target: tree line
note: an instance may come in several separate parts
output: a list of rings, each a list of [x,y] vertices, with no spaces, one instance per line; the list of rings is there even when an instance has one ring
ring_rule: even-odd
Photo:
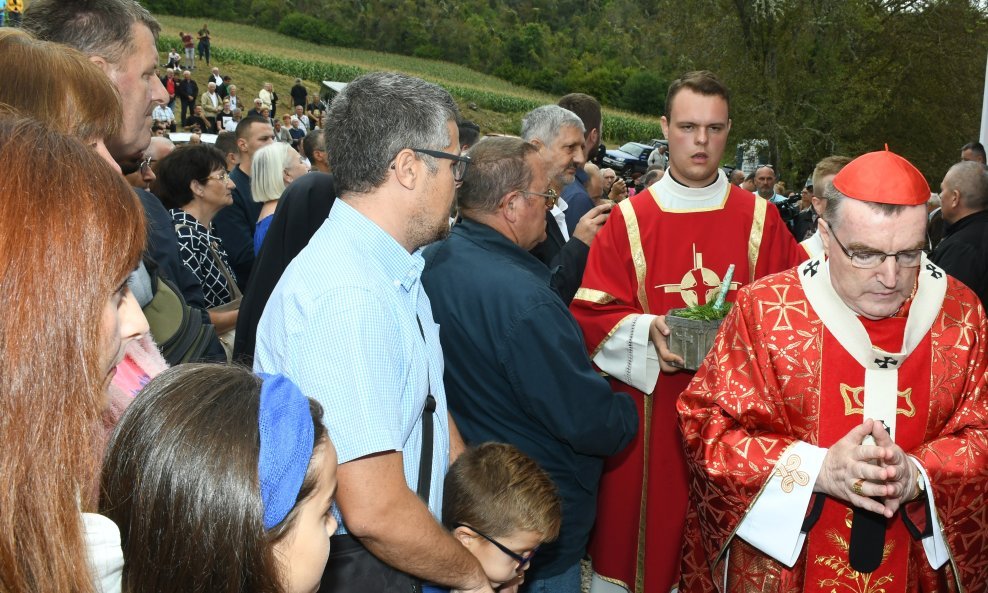
[[[830,154],[854,155],[886,145],[914,161],[932,181],[938,179],[959,154],[959,146],[977,137],[988,42],[988,5],[980,0],[375,0],[145,0],[151,11],[250,23],[315,43],[361,48],[448,61],[556,95],[579,91],[598,97],[604,105],[655,116],[662,114],[668,81],[689,68],[713,69],[732,89],[733,141],[758,138],[768,140],[768,159],[789,179],[805,179],[818,159]]]

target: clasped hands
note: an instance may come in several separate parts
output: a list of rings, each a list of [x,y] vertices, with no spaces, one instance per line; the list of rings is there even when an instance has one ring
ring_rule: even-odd
[[[900,446],[894,443],[881,422],[868,419],[855,428],[829,448],[813,490],[847,501],[857,507],[882,514],[889,519],[905,503],[915,499],[918,494],[917,481],[919,470]],[[869,435],[874,438],[874,444],[863,444],[864,439]]]

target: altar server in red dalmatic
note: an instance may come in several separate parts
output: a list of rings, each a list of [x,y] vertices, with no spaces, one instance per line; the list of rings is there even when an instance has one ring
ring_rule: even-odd
[[[609,375],[616,388],[631,393],[638,404],[640,423],[637,440],[620,455],[609,459],[600,489],[597,521],[589,550],[596,572],[638,593],[666,593],[678,583],[683,529],[687,503],[686,470],[676,418],[675,401],[693,376],[669,364],[682,361],[666,349],[664,315],[671,309],[712,302],[730,264],[736,267],[727,301],[733,301],[739,287],[765,275],[791,268],[806,258],[772,204],[730,184],[719,166],[730,128],[728,90],[708,71],[686,73],[669,87],[662,127],[669,144],[669,169],[659,182],[616,207],[593,243],[582,284],[570,308],[584,331],[587,348],[599,369]]]
[[[707,358],[678,404],[690,475],[690,503],[681,592],[752,591],[785,593],[842,591],[866,593],[988,592],[988,520],[983,499],[988,486],[988,402],[985,397],[988,323],[978,297],[924,256],[928,183],[906,159],[882,150],[856,158],[835,176],[819,226],[824,253],[792,270],[766,277],[742,289]]]

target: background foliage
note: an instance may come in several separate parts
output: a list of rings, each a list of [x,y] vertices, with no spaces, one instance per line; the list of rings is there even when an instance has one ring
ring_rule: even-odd
[[[393,70],[405,72],[441,84],[457,98],[464,116],[479,123],[484,132],[519,133],[521,116],[538,105],[556,102],[557,96],[511,84],[492,76],[446,62],[359,49],[320,46],[249,26],[212,21],[208,24],[216,41],[211,45],[211,54],[225,72],[234,64],[260,69],[291,80],[298,76],[305,81],[309,89],[314,91],[322,80],[348,81],[366,72],[378,70]],[[604,108],[604,127],[608,144],[629,139],[661,137],[661,129],[657,118],[610,108]],[[198,30],[203,20],[159,15],[163,30],[158,46],[163,53],[178,45],[178,31]],[[255,83],[245,89],[255,95],[260,85],[251,72],[247,78]],[[275,88],[283,96],[287,96],[289,84]],[[238,85],[245,81],[234,78]]]
[[[935,182],[959,155],[959,147],[977,136],[988,42],[988,6],[981,0],[379,0],[145,0],[153,12],[223,19],[252,24],[313,42],[452,62],[504,80],[485,89],[510,103],[525,94],[502,90],[525,86],[553,97],[575,91],[591,93],[608,106],[655,116],[662,114],[667,83],[686,69],[703,68],[715,71],[733,91],[733,139],[762,138],[768,140],[770,157],[789,179],[806,178],[816,161],[831,153],[856,154],[888,145],[917,163]],[[614,136],[622,140],[645,140],[654,135]],[[482,99],[485,90],[468,85],[465,89]],[[525,110],[520,102],[503,108]]]

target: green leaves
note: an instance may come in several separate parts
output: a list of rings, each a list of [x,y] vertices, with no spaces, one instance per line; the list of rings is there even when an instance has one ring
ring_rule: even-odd
[[[713,303],[707,303],[703,305],[696,305],[685,309],[677,310],[676,316],[686,319],[709,321],[721,319],[725,317],[730,310],[732,305],[731,303],[727,303],[719,309],[715,307]]]

